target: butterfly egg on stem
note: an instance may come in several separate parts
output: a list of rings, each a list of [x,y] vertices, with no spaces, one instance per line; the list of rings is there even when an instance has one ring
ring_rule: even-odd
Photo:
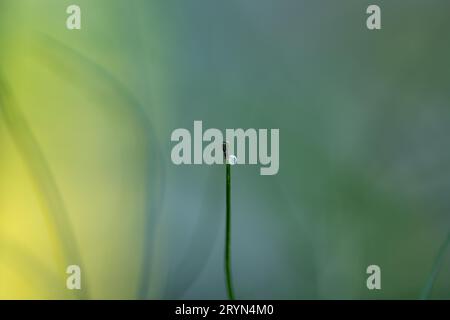
[[[228,141],[224,141],[223,144],[223,151],[224,159],[227,164],[233,165],[237,164],[237,157],[234,155],[230,155],[229,152],[230,146],[229,148],[229,143]]]

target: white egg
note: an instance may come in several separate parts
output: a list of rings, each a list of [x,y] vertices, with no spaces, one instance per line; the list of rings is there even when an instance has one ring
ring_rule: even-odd
[[[229,159],[228,161],[230,165],[235,165],[237,162],[237,157],[233,155],[231,155],[230,154]]]

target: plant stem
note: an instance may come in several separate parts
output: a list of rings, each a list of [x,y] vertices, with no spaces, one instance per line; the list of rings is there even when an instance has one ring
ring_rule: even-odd
[[[231,270],[230,251],[231,243],[230,245],[231,239],[231,209],[230,205],[231,199],[231,166],[228,162],[226,165],[226,228],[225,251],[225,271],[227,290],[228,297],[230,300],[234,300],[234,294],[232,284]]]
[[[444,256],[447,249],[450,245],[450,231],[447,237],[447,238],[441,247],[437,256],[434,263],[431,274],[429,276],[426,285],[423,290],[420,298],[421,300],[425,300],[429,298],[435,281],[444,261]]]

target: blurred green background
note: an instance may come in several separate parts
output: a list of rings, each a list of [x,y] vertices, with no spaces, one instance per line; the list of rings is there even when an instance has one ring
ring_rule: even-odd
[[[202,120],[205,128],[280,128],[280,172],[274,176],[259,176],[259,166],[234,166],[232,193],[232,263],[236,297],[243,299],[417,299],[426,284],[439,250],[450,231],[450,104],[450,2],[446,0],[375,1],[347,0],[237,0],[219,1],[197,0],[0,0],[0,298],[75,298],[226,299],[223,263],[225,208],[225,170],[223,166],[175,166],[170,162],[171,132],[178,127],[192,130],[193,120]],[[450,299],[450,253],[445,254],[430,298]],[[65,269],[70,263],[82,266],[83,291],[67,291]],[[82,30],[66,30],[67,6],[78,3],[82,11]],[[378,4],[382,11],[382,30],[366,30],[367,5]],[[368,291],[366,268],[373,263],[381,267],[382,290]]]

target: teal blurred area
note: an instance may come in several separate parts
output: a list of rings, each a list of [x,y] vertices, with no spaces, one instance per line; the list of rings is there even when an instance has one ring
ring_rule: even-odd
[[[34,47],[32,63],[47,71],[62,92],[68,91],[79,110],[74,124],[70,111],[58,111],[61,99],[40,110],[23,103],[22,109],[44,150],[56,178],[62,180],[61,196],[69,199],[67,210],[74,221],[74,237],[80,241],[79,253],[94,274],[103,274],[104,279],[89,277],[97,297],[191,299],[226,299],[223,259],[225,216],[225,170],[224,166],[175,165],[170,161],[172,131],[178,128],[193,130],[193,121],[202,120],[205,128],[280,128],[280,170],[275,176],[260,176],[258,166],[233,166],[232,171],[232,267],[236,296],[241,299],[417,299],[428,281],[435,259],[450,230],[450,60],[450,4],[447,0],[375,1],[382,9],[382,30],[370,31],[366,28],[366,8],[374,1],[292,0],[165,1],[77,0],[83,11],[83,28],[75,34],[64,29],[65,8],[71,1],[43,0],[41,6],[32,10],[34,1],[0,1],[0,68],[4,82],[14,88],[23,82],[34,88],[44,76],[21,67],[20,75],[10,76],[16,54],[22,55],[24,46]],[[104,202],[115,194],[116,208],[102,207],[77,220],[85,209],[80,203],[101,201],[78,191],[91,183],[86,169],[103,172],[96,177],[120,191],[104,190]],[[93,153],[84,166],[71,165],[72,175],[82,174],[76,179],[63,178],[68,159],[59,157],[65,148],[53,137],[56,129],[60,138],[78,145],[76,151]],[[450,252],[446,252],[430,298],[450,299]],[[366,268],[373,264],[382,267],[382,290],[368,291]],[[108,270],[108,261],[96,258],[96,249],[89,246],[99,240],[113,252],[118,266]],[[100,234],[87,226],[98,217],[111,219]],[[56,90],[41,83],[39,106]],[[15,25],[19,22],[37,24],[37,28]],[[95,145],[90,145],[96,132],[102,133]],[[128,230],[115,234],[125,220]],[[106,243],[117,236],[114,247]]]

